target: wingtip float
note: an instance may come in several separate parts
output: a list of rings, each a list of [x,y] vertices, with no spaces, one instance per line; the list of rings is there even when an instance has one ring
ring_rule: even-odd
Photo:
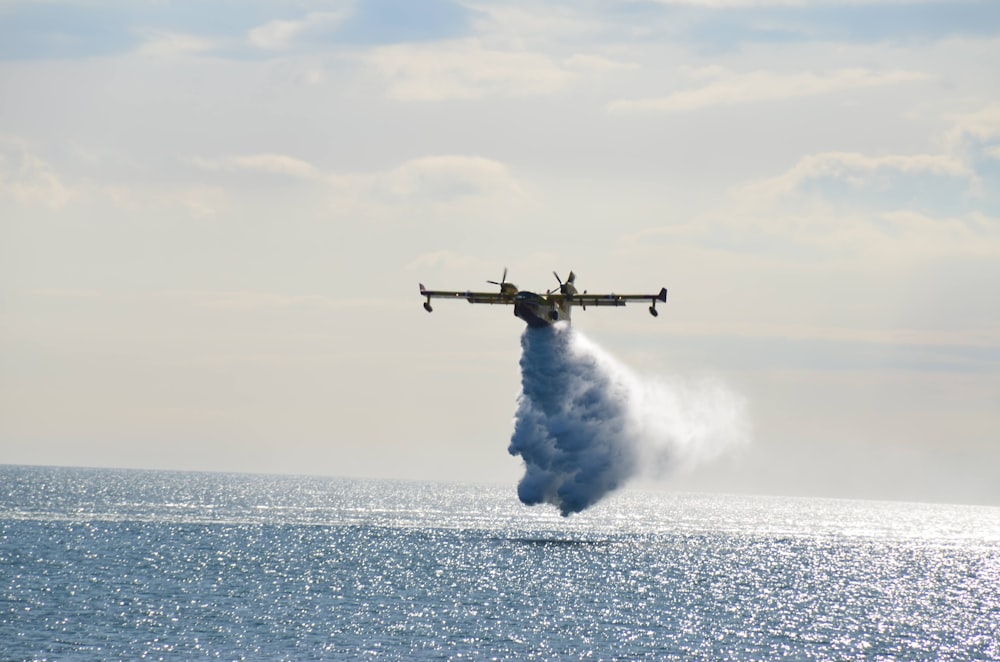
[[[656,294],[591,294],[586,291],[579,292],[575,285],[576,274],[571,271],[564,282],[555,271],[553,272],[560,287],[555,290],[547,290],[544,295],[518,288],[506,280],[507,272],[505,267],[501,281],[486,281],[499,287],[498,292],[428,290],[421,282],[420,294],[427,299],[422,305],[427,312],[432,312],[431,298],[462,299],[474,304],[512,305],[515,316],[523,320],[530,327],[547,327],[559,321],[570,322],[572,306],[577,305],[585,310],[589,306],[625,306],[628,301],[650,301],[649,312],[654,317],[658,316],[657,302],[666,302],[668,290],[664,287]]]

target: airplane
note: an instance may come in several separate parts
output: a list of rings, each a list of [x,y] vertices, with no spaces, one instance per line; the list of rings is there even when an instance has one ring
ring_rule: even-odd
[[[648,309],[653,317],[659,316],[655,303],[667,301],[667,289],[662,287],[658,294],[589,294],[586,290],[580,294],[575,287],[575,275],[571,270],[565,282],[553,271],[559,286],[558,291],[549,290],[543,295],[519,289],[512,283],[506,281],[507,271],[506,267],[500,282],[488,280],[487,283],[499,286],[499,292],[443,291],[426,289],[423,283],[419,284],[421,296],[426,297],[423,307],[429,313],[433,311],[431,298],[463,299],[473,304],[488,304],[513,305],[514,315],[524,321],[529,327],[544,328],[560,321],[570,322],[572,306],[578,305],[585,310],[589,306],[624,306],[629,300],[650,300],[651,304]]]

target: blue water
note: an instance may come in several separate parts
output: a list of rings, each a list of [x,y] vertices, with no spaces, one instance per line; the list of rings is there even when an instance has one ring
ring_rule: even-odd
[[[800,659],[919,660],[1000,659],[1000,508],[849,501],[625,492],[567,520],[548,507],[528,508],[518,503],[514,488],[316,478],[0,466],[0,659],[24,659],[608,659],[749,660]]]

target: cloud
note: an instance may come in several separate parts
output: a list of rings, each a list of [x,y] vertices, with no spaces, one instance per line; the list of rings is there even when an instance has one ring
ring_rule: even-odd
[[[212,40],[187,34],[157,32],[148,36],[138,50],[139,55],[156,58],[174,58],[198,54],[217,48],[218,44]]]
[[[249,170],[254,170],[276,174],[286,175],[291,177],[307,179],[316,177],[318,173],[310,163],[293,157],[279,154],[256,154],[252,155],[233,157],[231,161],[236,167]]]
[[[586,16],[579,6],[571,8],[547,7],[540,3],[518,6],[508,3],[500,3],[492,6],[482,5],[476,7],[477,12],[474,24],[477,33],[490,43],[520,44],[531,43],[543,47],[554,42],[564,43],[580,39],[593,43],[593,38],[607,29],[607,15],[596,15]]]
[[[946,135],[945,140],[948,147],[952,149],[957,149],[969,143],[981,144],[1000,139],[1000,105],[990,105],[974,112],[959,114],[952,117],[954,123]],[[995,152],[995,148],[988,148],[988,151]]]
[[[347,305],[359,307],[374,299],[334,299],[326,295],[305,293],[299,294],[251,290],[223,290],[201,289],[197,290],[175,289],[134,291],[120,290],[105,290],[82,288],[34,288],[28,293],[35,297],[50,299],[104,301],[134,305],[140,302],[153,301],[157,308],[169,303],[178,303],[187,307],[211,309],[240,310],[287,308],[319,309],[328,308],[342,308]]]
[[[337,172],[325,170],[307,161],[283,154],[263,153],[243,155],[233,155],[215,159],[195,158],[189,162],[205,172],[226,173],[257,173],[295,179],[327,193],[340,214],[349,211],[355,217],[376,218],[400,205],[407,205],[413,214],[422,211],[469,211],[473,207],[482,213],[503,213],[511,203],[525,195],[522,186],[503,163],[486,157],[462,155],[430,155],[408,160],[386,169],[372,172]],[[211,215],[210,210],[223,207],[210,203],[218,197],[192,194],[188,208],[203,216]]]
[[[446,202],[471,197],[499,195],[518,195],[521,189],[510,174],[506,166],[495,160],[472,156],[444,155],[423,157],[405,162],[391,171],[376,177],[374,189],[379,198],[396,202],[420,200],[438,202]]]
[[[818,2],[811,0],[652,0],[654,4],[669,6],[686,6],[710,9],[745,8],[790,7],[810,8],[818,5],[825,6],[901,5],[931,4],[934,0],[825,0]]]
[[[570,69],[586,72],[600,73],[638,69],[639,65],[635,63],[615,60],[599,56],[578,53],[566,59],[563,63]]]
[[[429,253],[425,253],[418,256],[407,265],[407,269],[423,271],[431,269],[452,270],[473,270],[481,268],[488,263],[480,259],[467,255],[460,254],[447,250],[442,250]]]
[[[54,209],[64,208],[71,198],[71,189],[62,180],[55,170],[49,163],[30,151],[27,145],[20,141],[0,139],[0,198],[9,196],[20,204],[32,206],[42,206]]]
[[[768,7],[800,7],[808,5],[806,0],[653,0],[653,4],[668,6],[678,6],[711,9],[730,9]]]
[[[910,210],[899,210],[880,214],[877,219],[882,222],[886,235],[892,237],[907,236],[914,240],[908,245],[912,248],[920,248],[924,253],[947,252],[959,253],[967,255],[980,255],[991,256],[1000,255],[1000,219],[978,212],[959,217],[934,217]]]
[[[972,259],[994,260],[1000,256],[1000,218],[979,212],[933,215],[907,209],[897,209],[881,212],[843,211],[817,206],[770,210],[765,213],[732,205],[683,223],[649,229],[623,238],[628,250],[658,250],[661,243],[675,248],[685,246],[705,255],[744,255],[769,270],[776,265],[807,269],[829,265],[865,272],[900,272],[918,265],[950,260],[960,263]]]
[[[338,302],[325,295],[311,294],[279,294],[267,292],[249,291],[206,291],[192,292],[172,291],[170,295],[183,297],[196,301],[199,306],[210,308],[231,309],[290,308],[294,307],[315,308],[333,308],[339,306]]]
[[[929,75],[917,72],[900,70],[881,72],[860,68],[839,70],[828,74],[804,73],[786,74],[767,71],[759,71],[743,74],[730,74],[724,70],[712,69],[710,77],[721,78],[701,87],[677,92],[663,97],[639,99],[624,99],[611,102],[607,107],[610,112],[620,113],[639,112],[687,112],[720,105],[735,105],[763,101],[787,99],[830,94],[848,90],[877,87],[927,79]]]
[[[346,7],[339,11],[313,12],[298,20],[274,20],[250,30],[247,36],[249,43],[254,47],[265,50],[281,50],[289,48],[295,40],[307,34],[320,32],[329,30],[338,26],[351,15],[351,8]]]
[[[316,179],[322,175],[317,168],[306,161],[288,155],[269,153],[230,156],[215,160],[196,158],[191,161],[201,169],[212,171],[252,171],[286,176],[301,179]]]
[[[405,100],[433,101],[451,99],[474,99],[496,96],[518,96],[551,94],[564,88],[576,75],[544,54],[513,50],[497,50],[486,48],[475,38],[429,44],[400,44],[377,48],[362,58],[387,82],[387,93],[392,99]]]
[[[777,176],[744,184],[730,191],[725,203],[701,222],[675,229],[694,243],[708,247],[776,255],[807,255],[818,261],[844,255],[893,255],[895,259],[912,259],[930,255],[995,255],[1000,253],[1000,226],[995,219],[968,205],[961,192],[972,191],[978,179],[976,173],[960,157],[950,154],[927,154],[874,156],[853,152],[827,152],[803,156],[791,169]]]
[[[196,219],[206,219],[215,217],[230,207],[229,199],[225,191],[217,187],[198,186],[189,188],[180,192],[178,199],[181,205]]]
[[[957,157],[950,155],[934,155],[928,154],[872,156],[854,152],[827,152],[804,156],[788,171],[779,176],[751,183],[741,188],[737,194],[744,199],[771,200],[795,192],[808,182],[823,179],[833,179],[843,181],[855,187],[864,187],[872,175],[881,172],[894,172],[908,175],[923,174],[945,177],[958,177],[973,178],[973,172]]]

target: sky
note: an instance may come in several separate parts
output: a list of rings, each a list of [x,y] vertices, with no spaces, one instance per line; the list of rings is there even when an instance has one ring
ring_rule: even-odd
[[[745,399],[753,439],[711,463],[667,476],[651,486],[664,490],[1000,504],[1000,3],[985,1],[834,0],[334,1],[1,1],[0,6],[0,462],[486,482],[515,485],[523,465],[508,453],[520,385],[521,323],[508,308],[439,301],[432,316],[423,311],[417,283],[440,289],[486,289],[503,274],[523,289],[546,291],[571,269],[589,292],[671,292],[655,320],[642,305],[575,311],[574,328],[638,374],[681,385],[716,380]]]

